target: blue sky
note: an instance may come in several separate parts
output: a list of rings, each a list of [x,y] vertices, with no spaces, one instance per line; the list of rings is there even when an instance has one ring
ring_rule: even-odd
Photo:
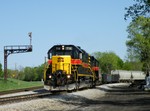
[[[15,63],[19,67],[32,66],[36,66],[40,65],[44,62],[44,58],[47,54],[48,49],[54,45],[59,44],[72,44],[80,46],[90,54],[98,51],[102,52],[111,51],[115,52],[121,59],[125,59],[126,53],[126,47],[125,43],[127,39],[127,34],[126,29],[129,24],[130,20],[126,21],[124,20],[124,16],[125,12],[124,8],[129,6],[133,4],[133,0],[0,0],[0,62],[3,66],[4,57],[3,56],[3,47],[9,45],[28,45],[29,41],[28,32],[32,32],[33,40],[32,42],[33,46],[33,52],[20,54],[10,55],[8,58],[8,68],[15,68]]]

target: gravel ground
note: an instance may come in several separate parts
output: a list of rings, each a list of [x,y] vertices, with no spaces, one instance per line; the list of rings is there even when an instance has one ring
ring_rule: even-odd
[[[150,93],[146,92],[138,91],[134,89],[127,87],[130,85],[128,84],[113,84],[109,85],[102,85],[97,87],[93,89],[89,89],[81,91],[71,93],[56,95],[52,95],[50,96],[45,98],[41,98],[23,102],[9,104],[1,106],[0,107],[0,111],[7,111],[5,110],[14,111],[42,111],[65,110],[70,110],[75,111],[73,110],[82,111],[120,111],[118,110],[125,111],[150,111],[150,106],[149,108],[150,102]]]
[[[0,111],[7,111],[5,110],[14,111],[27,111],[31,110],[34,111],[40,110],[44,111],[55,110],[70,110],[79,109],[77,108],[81,107],[82,103],[84,103],[86,99],[89,100],[95,100],[99,97],[101,97],[105,96],[105,92],[98,89],[86,89],[86,90],[70,93],[58,95],[50,95],[49,97],[37,99],[32,100],[23,102],[9,104],[0,106]],[[20,94],[16,94],[16,95],[25,94],[23,93],[18,93]],[[12,96],[11,93],[10,95],[6,95],[8,96]],[[12,95],[15,96],[15,94]],[[27,94],[29,94],[28,92]]]

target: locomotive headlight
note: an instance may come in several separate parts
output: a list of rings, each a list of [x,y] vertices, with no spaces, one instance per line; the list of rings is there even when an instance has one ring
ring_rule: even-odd
[[[67,75],[67,78],[70,79],[70,75]]]
[[[52,77],[50,74],[49,76],[50,80]]]

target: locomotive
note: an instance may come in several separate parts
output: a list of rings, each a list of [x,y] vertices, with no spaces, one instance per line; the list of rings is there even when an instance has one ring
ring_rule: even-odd
[[[56,89],[63,90],[73,90],[71,89],[77,90],[82,87],[93,87],[97,84],[99,83],[99,63],[94,57],[89,55],[86,51],[82,49],[78,46],[72,45],[54,45],[53,47],[49,49],[47,53],[48,57],[47,65],[45,66],[44,73],[44,88],[51,91]]]

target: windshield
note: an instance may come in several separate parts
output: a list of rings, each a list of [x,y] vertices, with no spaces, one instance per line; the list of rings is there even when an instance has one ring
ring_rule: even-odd
[[[71,52],[72,51],[57,51],[53,54],[51,55],[72,55]]]
[[[52,58],[52,56],[59,55],[71,55],[72,57],[72,51],[69,50],[69,51],[64,50],[66,51],[61,50],[59,51],[53,51],[48,54],[48,58]]]

